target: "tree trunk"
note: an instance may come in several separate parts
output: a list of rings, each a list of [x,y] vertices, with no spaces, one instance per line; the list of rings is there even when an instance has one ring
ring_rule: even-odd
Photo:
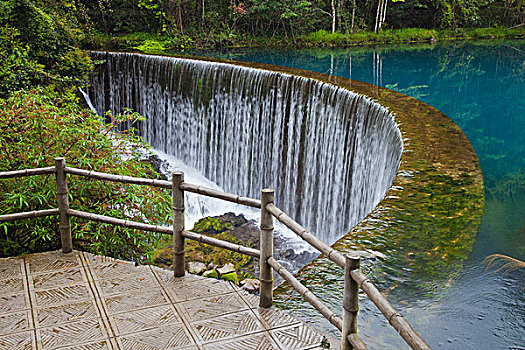
[[[381,11],[382,0],[378,0],[378,5],[376,13],[375,29],[374,30],[376,34],[378,32],[380,17],[380,9]]]
[[[343,2],[343,0],[338,0],[337,11],[337,27],[339,32],[343,31],[342,30],[342,22],[341,17]]]
[[[332,14],[332,33],[335,33],[336,27],[336,11],[335,0],[331,0]]]
[[[183,30],[182,17],[182,13],[181,4],[182,0],[179,0],[177,3],[178,18],[179,30],[182,35],[184,34]]]
[[[355,33],[354,32],[354,24],[355,14],[356,4],[356,0],[353,0],[352,16],[351,21],[351,34]]]
[[[376,19],[375,30],[376,34],[382,27],[382,25],[386,18],[387,2],[389,0],[379,0],[378,2],[378,6],[376,14]]]

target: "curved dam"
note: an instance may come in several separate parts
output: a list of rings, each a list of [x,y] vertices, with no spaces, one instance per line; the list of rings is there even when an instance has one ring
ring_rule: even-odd
[[[127,107],[144,115],[145,121],[133,126],[156,149],[166,153],[199,170],[205,176],[228,192],[258,198],[263,187],[275,189],[277,204],[287,213],[328,243],[333,243],[368,214],[381,200],[390,187],[399,167],[403,147],[401,134],[391,113],[384,107],[369,98],[345,88],[315,79],[287,73],[203,60],[122,53],[93,53],[93,60],[104,61],[93,73],[89,95],[92,103],[100,115],[109,110],[120,114]]]
[[[127,106],[146,116],[146,122],[135,126],[154,147],[174,156],[199,170],[227,191],[258,198],[261,187],[275,188],[277,205],[343,254],[357,252],[362,258],[362,269],[402,312],[406,311],[410,322],[417,328],[425,325],[426,318],[411,319],[409,310],[415,310],[422,299],[431,296],[439,299],[458,275],[470,253],[481,221],[484,203],[483,178],[477,156],[462,130],[440,111],[418,100],[382,87],[326,74],[263,64],[204,58],[169,58],[134,54],[94,53],[94,59],[104,61],[93,73],[89,96],[100,114],[109,110],[119,113]],[[336,311],[341,310],[341,293],[344,283],[343,271],[322,255],[301,269],[296,275],[311,291]],[[399,348],[398,335],[384,328],[384,320],[369,300],[360,303],[360,327],[366,343],[376,348]],[[275,290],[275,301],[299,317],[305,317],[330,333],[334,329],[286,283]]]

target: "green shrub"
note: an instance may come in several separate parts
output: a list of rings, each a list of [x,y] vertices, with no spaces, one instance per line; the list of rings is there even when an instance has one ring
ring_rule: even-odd
[[[97,116],[73,104],[54,101],[40,91],[14,93],[9,99],[0,99],[0,144],[2,155],[0,159],[0,171],[5,171],[29,168],[53,166],[55,157],[64,156],[68,166],[117,174],[151,178],[157,176],[150,167],[141,162],[126,143],[119,139],[109,136],[115,126],[122,121],[139,118],[136,114],[129,113],[122,116],[113,116],[111,123],[104,125]],[[116,183],[107,183],[69,175],[68,179],[70,208],[125,219],[157,224],[169,223],[171,215],[169,194],[167,190]],[[149,254],[151,244],[156,238],[155,234],[72,218],[72,234],[75,248],[126,259],[138,259]],[[0,256],[18,254],[59,248],[58,217],[47,217],[0,224]],[[0,214],[5,214],[52,208],[57,208],[55,175],[40,176],[0,180]],[[131,131],[125,134],[129,142],[141,143]]]

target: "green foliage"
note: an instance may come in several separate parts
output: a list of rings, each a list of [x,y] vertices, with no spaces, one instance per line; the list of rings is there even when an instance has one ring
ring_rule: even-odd
[[[219,233],[231,230],[232,228],[229,223],[222,224],[217,218],[211,217],[206,217],[199,220],[194,226],[193,231],[197,233],[203,233],[208,232]]]
[[[0,30],[0,80],[2,83],[0,86],[0,97],[8,95],[11,91],[15,91],[29,87],[37,83],[43,79],[44,75],[43,70],[43,66],[36,63],[29,58],[29,45],[20,42],[19,37],[20,35],[17,29],[3,26]]]
[[[234,272],[226,274],[223,275],[220,275],[220,279],[232,282],[233,283],[236,285],[238,285],[239,281],[237,274]]]
[[[55,101],[39,91],[29,93],[21,92],[0,101],[0,144],[2,155],[0,159],[0,171],[39,167],[53,166],[55,157],[64,156],[69,166],[111,173],[151,178],[156,176],[151,168],[138,160],[129,147],[129,143],[142,143],[131,131],[125,134],[126,140],[111,136],[111,132],[119,123],[129,120],[135,120],[139,117],[133,113],[113,117],[111,123],[104,125],[97,116],[72,104]],[[159,189],[89,180],[74,176],[68,176],[70,208],[120,218],[158,224],[168,223],[171,215],[169,193]],[[156,237],[150,233],[81,220],[72,219],[72,231],[75,248],[126,259],[138,259],[149,254],[149,246]],[[21,253],[57,249],[59,242],[57,216],[0,224],[0,255],[17,255]],[[55,176],[35,176],[0,181],[0,213],[3,214],[53,208],[57,207]]]
[[[387,43],[404,43],[432,41],[437,37],[437,33],[435,30],[431,30],[419,28],[407,28],[409,29],[385,30],[378,33],[360,31],[353,34],[336,32],[332,33],[322,30],[303,36],[299,37],[298,42],[301,44],[313,43],[317,46],[336,46]]]
[[[77,22],[77,18],[68,13],[78,9],[73,6],[50,6],[46,3],[40,4],[36,1],[22,0],[12,0],[8,1],[0,1],[0,34],[2,42],[0,55],[3,61],[0,68],[3,85],[0,91],[0,97],[6,97],[10,92],[36,85],[46,85],[48,90],[69,94],[77,89],[76,87],[85,83],[92,68],[88,55],[76,47],[84,37],[83,32]]]

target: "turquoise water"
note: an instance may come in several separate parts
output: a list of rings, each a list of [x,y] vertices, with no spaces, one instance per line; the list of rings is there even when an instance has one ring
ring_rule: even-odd
[[[484,175],[486,199],[485,210],[474,248],[465,265],[464,272],[453,282],[446,296],[416,300],[411,306],[396,305],[416,327],[432,347],[450,349],[525,349],[525,269],[506,274],[485,273],[480,263],[488,254],[501,253],[525,261],[525,41],[520,42],[460,43],[432,46],[331,50],[291,50],[287,51],[243,50],[203,53],[212,56],[280,65],[337,75],[387,87],[419,99],[441,110],[462,128],[478,154]],[[378,326],[366,321],[359,330],[373,344],[377,334],[384,342],[376,347],[401,348],[403,344],[388,333],[384,326]]]

